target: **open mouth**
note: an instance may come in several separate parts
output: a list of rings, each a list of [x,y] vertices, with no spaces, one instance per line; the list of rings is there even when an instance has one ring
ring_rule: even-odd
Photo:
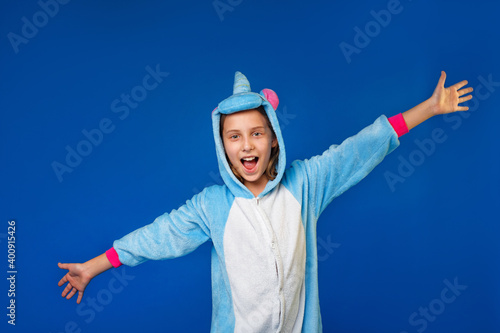
[[[243,158],[240,160],[244,167],[247,172],[251,172],[256,170],[253,170],[256,168],[258,161],[259,158],[254,156],[252,157],[247,157]]]

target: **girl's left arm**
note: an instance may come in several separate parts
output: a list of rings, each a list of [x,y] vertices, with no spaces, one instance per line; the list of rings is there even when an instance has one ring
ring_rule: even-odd
[[[444,86],[446,78],[446,73],[442,70],[441,76],[435,89],[431,97],[428,99],[402,114],[403,117],[409,130],[435,115],[451,113],[457,111],[466,111],[470,108],[463,106],[457,105],[472,99],[472,95],[463,96],[473,91],[473,87],[463,88],[469,82],[465,80],[446,88]]]
[[[426,120],[435,115],[468,110],[468,107],[457,105],[473,98],[472,95],[462,96],[471,92],[472,88],[460,89],[466,85],[468,81],[462,81],[447,88],[444,87],[446,75],[443,71],[432,97],[400,115],[388,119],[384,116],[380,116],[372,125],[366,127],[357,134],[345,140],[339,145],[333,145],[320,156],[315,156],[308,160],[294,162],[288,172],[288,179],[303,179],[304,187],[307,191],[306,195],[312,205],[311,210],[317,218],[332,200],[356,184],[367,175],[391,152],[399,145],[398,137],[404,134],[409,130]],[[294,182],[302,185],[301,181]],[[297,191],[301,188],[299,184]],[[294,185],[289,185],[291,189]]]

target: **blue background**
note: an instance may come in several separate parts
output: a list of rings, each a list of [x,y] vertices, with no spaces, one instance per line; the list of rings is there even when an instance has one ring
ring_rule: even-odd
[[[53,17],[39,13],[43,7],[35,1],[3,1],[0,13],[1,208],[0,251],[2,277],[7,275],[7,220],[16,219],[16,327],[7,324],[7,280],[0,284],[1,331],[26,332],[209,332],[211,315],[210,243],[183,258],[120,268],[96,277],[88,287],[82,305],[61,298],[57,282],[65,272],[57,267],[57,262],[83,262],[108,250],[113,241],[177,207],[206,186],[220,182],[209,115],[219,102],[231,94],[234,71],[241,70],[249,79],[254,92],[270,87],[281,97],[278,109],[289,161],[308,158],[358,132],[381,114],[391,116],[409,109],[431,96],[442,69],[448,73],[446,87],[467,78],[476,95],[468,114],[434,117],[401,138],[401,146],[384,160],[366,179],[333,202],[318,222],[320,299],[325,332],[500,332],[499,220],[496,207],[499,201],[500,163],[497,134],[500,84],[484,86],[484,81],[500,82],[498,1],[403,1],[382,27],[371,12],[379,13],[391,6],[389,1],[219,1],[229,7],[217,11],[212,1],[73,1],[51,8]],[[87,139],[81,131],[96,129],[105,117],[113,126],[81,161],[58,179],[53,167],[54,161],[66,165],[67,145],[73,149]],[[170,74],[127,113],[113,112],[112,103],[123,94],[139,93],[148,67],[155,68]],[[468,286],[449,305],[440,301],[446,280],[452,283]],[[21,43],[12,42],[13,35],[22,36],[23,26],[35,19],[40,27]],[[424,154],[416,141],[430,142],[434,129],[442,130],[442,142],[433,141],[433,151]],[[340,48],[341,42],[357,47],[357,52],[346,57]],[[419,308],[434,307],[432,320],[418,314]],[[391,188],[386,174],[405,175]],[[364,31],[368,27],[370,35],[362,41],[354,28]],[[402,170],[404,161],[413,161],[412,170]],[[417,323],[408,321],[415,311]]]

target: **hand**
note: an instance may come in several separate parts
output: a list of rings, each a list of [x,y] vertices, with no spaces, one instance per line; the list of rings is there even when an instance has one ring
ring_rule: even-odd
[[[446,77],[446,73],[442,70],[441,76],[430,100],[433,107],[432,108],[434,115],[451,113],[457,111],[466,111],[470,108],[463,106],[459,106],[458,104],[465,102],[471,99],[474,96],[470,95],[461,97],[459,97],[464,95],[473,91],[472,87],[460,89],[469,83],[465,80],[455,84],[447,88],[444,87]]]
[[[59,286],[63,286],[67,281],[68,283],[63,291],[61,296],[69,299],[75,295],[78,290],[78,296],[77,301],[78,305],[81,302],[85,288],[93,277],[89,272],[85,264],[73,263],[66,264],[58,263],[59,268],[69,270],[66,274],[58,283]]]

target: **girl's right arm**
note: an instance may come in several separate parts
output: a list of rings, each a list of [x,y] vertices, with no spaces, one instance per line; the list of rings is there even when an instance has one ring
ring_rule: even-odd
[[[121,265],[134,266],[151,259],[159,260],[178,257],[187,254],[195,249],[210,238],[210,229],[206,223],[209,219],[204,208],[212,206],[211,200],[207,200],[207,188],[178,209],[160,216],[152,223],[134,231],[114,242],[112,248],[99,256],[84,263],[57,264],[60,268],[69,270],[57,285],[62,286],[67,282],[66,286],[62,293],[62,297],[69,299],[78,292],[77,304],[81,302],[85,288],[94,277],[107,270]],[[220,200],[221,195],[209,195]],[[212,191],[217,187],[212,187]]]
[[[84,263],[58,263],[59,268],[68,270],[65,276],[59,281],[58,285],[63,286],[67,281],[68,283],[62,293],[62,297],[69,299],[75,295],[77,291],[79,292],[77,300],[78,305],[80,303],[85,289],[88,284],[94,277],[107,270],[113,267],[105,253],[104,253]]]

